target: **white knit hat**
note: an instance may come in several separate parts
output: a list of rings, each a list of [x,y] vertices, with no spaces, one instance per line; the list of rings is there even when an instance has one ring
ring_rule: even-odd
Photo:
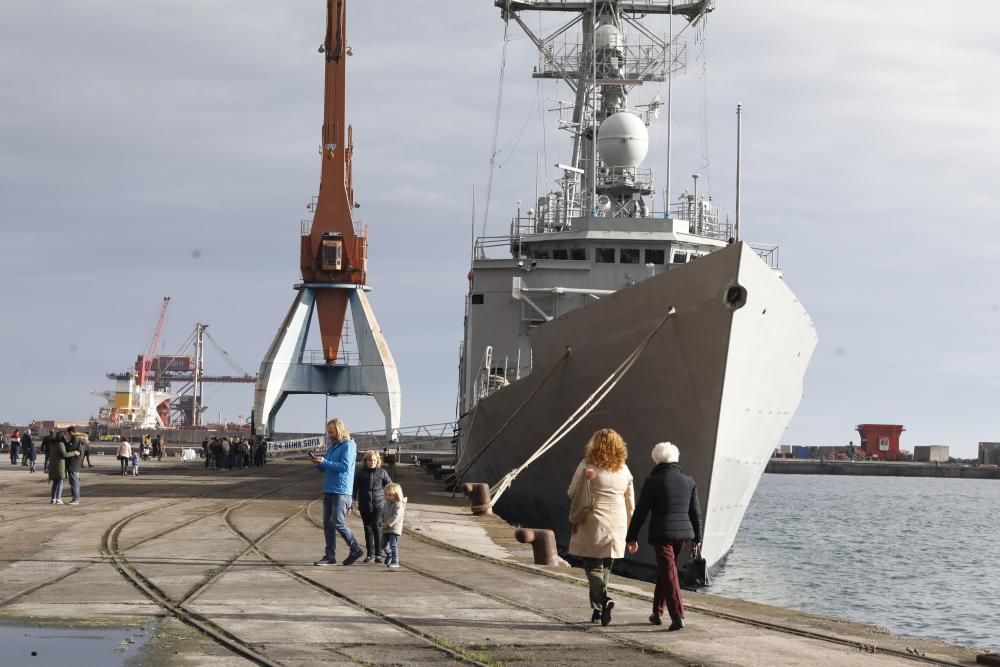
[[[677,463],[679,460],[679,450],[676,446],[669,442],[662,442],[654,446],[652,453],[652,458],[655,464],[666,463]]]

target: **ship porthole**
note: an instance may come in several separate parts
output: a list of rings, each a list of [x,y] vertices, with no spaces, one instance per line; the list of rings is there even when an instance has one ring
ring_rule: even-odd
[[[723,304],[732,311],[736,311],[746,305],[747,299],[747,290],[741,285],[737,283],[732,283],[723,290]]]

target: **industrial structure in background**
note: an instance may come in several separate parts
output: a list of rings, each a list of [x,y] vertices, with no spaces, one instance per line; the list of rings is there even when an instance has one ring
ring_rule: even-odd
[[[311,207],[314,219],[301,223],[300,260],[302,283],[295,286],[296,297],[261,364],[255,395],[253,416],[255,431],[269,436],[274,433],[276,415],[288,396],[297,394],[348,395],[373,395],[384,414],[387,438],[395,442],[400,424],[401,393],[396,365],[365,292],[371,290],[367,283],[368,228],[353,216],[359,206],[354,197],[352,162],[354,138],[346,117],[346,83],[348,58],[353,55],[347,40],[347,0],[327,0],[325,38],[319,50],[325,60],[324,120],[322,130],[320,192]],[[322,349],[312,356],[305,348],[313,315],[318,318]],[[356,363],[352,363],[344,348],[348,308],[353,322]]]
[[[126,371],[108,373],[106,377],[115,381],[115,389],[93,392],[106,400],[108,404],[100,409],[97,420],[99,426],[107,428],[130,428],[149,429],[172,428],[195,428],[203,425],[203,415],[206,411],[204,385],[209,384],[254,384],[257,378],[241,368],[207,331],[209,325],[198,323],[176,353],[169,355],[157,354],[171,297],[164,297],[159,317],[149,349],[145,354],[140,354],[132,368]],[[213,345],[223,358],[240,375],[209,375],[205,373],[205,340]]]

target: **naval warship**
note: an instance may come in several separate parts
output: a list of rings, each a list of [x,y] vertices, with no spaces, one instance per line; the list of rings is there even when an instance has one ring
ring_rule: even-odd
[[[655,189],[652,167],[643,166],[649,147],[649,128],[666,105],[669,136],[673,77],[684,68],[687,48],[679,38],[714,10],[714,2],[633,1],[495,0],[507,29],[523,30],[540,55],[533,77],[564,82],[573,95],[558,119],[569,155],[551,192],[518,209],[507,234],[475,238],[466,304],[464,341],[460,352],[456,470],[463,481],[492,485],[491,509],[507,520],[525,526],[554,529],[561,547],[568,545],[570,530],[566,489],[590,435],[599,428],[616,428],[628,443],[636,493],[652,467],[650,452],[655,443],[671,441],[681,449],[681,465],[697,482],[705,522],[702,554],[713,571],[728,553],[766,464],[801,401],[804,376],[818,338],[809,314],[783,279],[776,246],[751,245],[741,238],[737,187],[737,219],[730,225],[705,191],[698,193],[698,180],[676,199]],[[638,554],[626,557],[638,571],[656,564],[643,533]],[[559,27],[541,35],[535,11],[567,19]],[[644,84],[665,84],[669,90],[666,104],[657,96],[640,97]],[[670,28],[659,34],[647,24],[656,18]]]

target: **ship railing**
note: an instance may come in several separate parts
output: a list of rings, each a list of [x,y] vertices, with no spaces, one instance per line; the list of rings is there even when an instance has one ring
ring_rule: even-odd
[[[672,51],[665,40],[654,40],[644,37],[630,39],[624,38],[610,49],[614,54],[599,60],[599,68],[611,69],[615,74],[598,79],[635,85],[647,81],[662,82],[666,80],[668,71],[679,73],[685,69],[687,62],[687,43],[674,43]],[[543,43],[539,50],[539,65],[533,77],[542,78],[577,79],[582,68],[592,62],[593,46],[590,40],[585,41],[574,37],[564,36],[563,38]]]
[[[759,257],[772,269],[780,269],[780,258],[779,254],[780,246],[772,244],[749,243],[750,246]]]
[[[653,170],[650,168],[629,168],[615,167],[608,170],[600,175],[600,181],[601,187],[631,187],[649,190],[652,188],[653,176]]]

